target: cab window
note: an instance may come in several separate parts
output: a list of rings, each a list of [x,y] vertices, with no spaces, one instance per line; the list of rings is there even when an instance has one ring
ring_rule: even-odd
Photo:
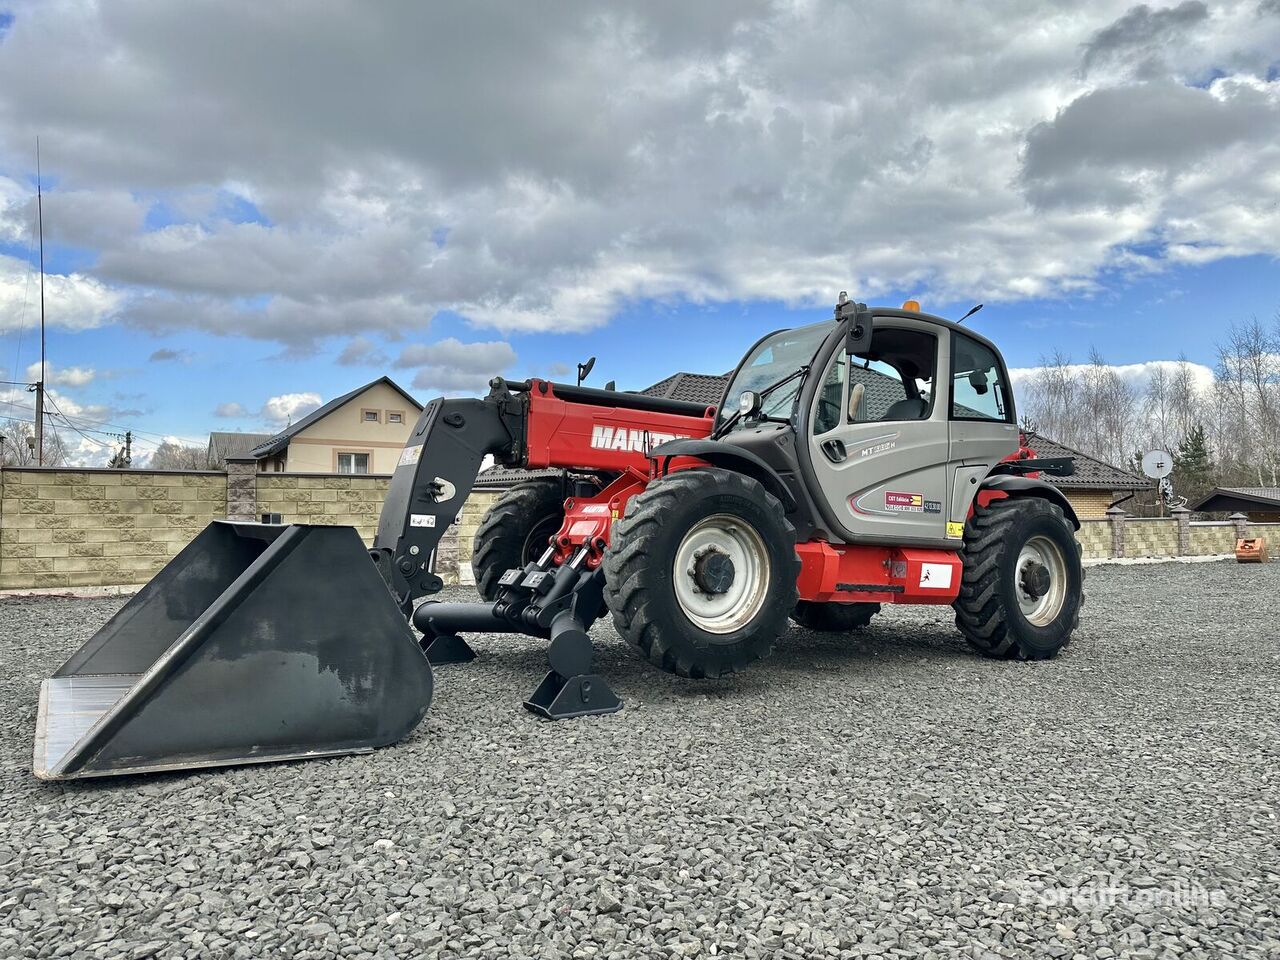
[[[1002,364],[992,349],[963,334],[953,333],[952,350],[952,394],[951,417],[957,420],[977,420],[1011,422],[1011,409],[1008,389]]]
[[[844,423],[926,420],[931,415],[936,371],[937,339],[932,334],[904,328],[876,327],[869,350],[851,358],[841,350],[832,361],[817,398],[813,419],[813,433],[823,434]]]

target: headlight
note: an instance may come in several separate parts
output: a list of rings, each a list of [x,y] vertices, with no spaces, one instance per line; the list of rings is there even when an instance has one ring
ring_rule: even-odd
[[[761,399],[758,393],[754,391],[745,391],[740,395],[739,402],[739,412],[742,417],[746,418],[755,414],[759,411],[761,404]]]

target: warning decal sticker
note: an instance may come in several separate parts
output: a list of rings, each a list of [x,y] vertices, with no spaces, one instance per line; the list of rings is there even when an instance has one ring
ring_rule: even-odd
[[[914,493],[885,492],[885,510],[899,512],[914,512],[919,513],[924,512],[924,502],[922,494]]]
[[[948,564],[930,563],[925,562],[921,566],[919,586],[926,589],[950,589],[952,582],[952,566]]]

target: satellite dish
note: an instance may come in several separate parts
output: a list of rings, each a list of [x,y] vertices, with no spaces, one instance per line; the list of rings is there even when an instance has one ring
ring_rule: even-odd
[[[1165,478],[1171,474],[1174,464],[1172,455],[1166,451],[1157,450],[1147,453],[1142,460],[1142,470],[1145,476],[1157,480]]]

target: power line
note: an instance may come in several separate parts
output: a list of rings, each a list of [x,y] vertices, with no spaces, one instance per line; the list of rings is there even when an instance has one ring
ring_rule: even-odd
[[[188,445],[199,447],[206,441],[170,434],[163,434],[147,431],[138,430],[123,424],[97,420],[79,415],[68,415],[60,411],[51,395],[48,402],[65,422],[75,430],[78,426],[91,433],[96,433],[118,439],[122,437],[121,433],[104,430],[97,430],[87,425],[111,427],[115,427],[122,431],[131,431],[136,439],[141,443],[156,446],[160,443],[176,440]],[[25,404],[12,401],[0,400],[0,404],[18,408],[24,411],[30,410]],[[6,414],[6,418],[32,423],[36,421]],[[46,418],[53,415],[46,413]]]
[[[60,409],[51,395],[48,401],[53,407],[56,414],[60,417],[78,434],[87,441],[100,447],[110,447],[112,445],[91,437],[73,423],[70,420]]]

